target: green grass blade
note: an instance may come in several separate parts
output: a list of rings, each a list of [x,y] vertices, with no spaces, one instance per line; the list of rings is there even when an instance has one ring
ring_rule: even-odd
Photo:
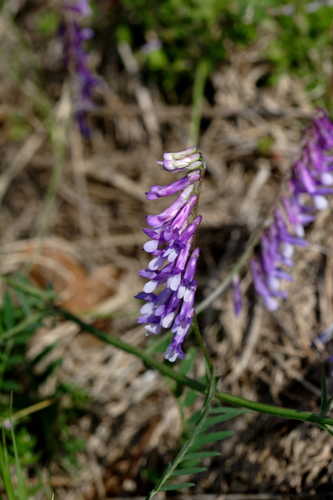
[[[17,480],[17,488],[18,496],[20,500],[28,500],[28,493],[26,489],[26,486],[23,472],[19,458],[17,448],[15,435],[13,427],[11,427],[11,435],[13,446],[15,461]]]
[[[7,449],[4,432],[2,434],[2,442],[0,445],[0,475],[3,481],[3,485],[8,498],[8,500],[16,500],[14,486],[12,480],[12,476],[9,462]]]

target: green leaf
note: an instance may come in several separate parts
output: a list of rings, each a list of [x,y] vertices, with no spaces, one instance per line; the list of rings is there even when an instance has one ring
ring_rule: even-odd
[[[239,415],[239,413],[236,414],[236,415],[232,412],[233,413],[229,413],[215,416],[207,418],[207,419],[203,427],[204,431],[205,430],[217,424],[226,422],[227,421]]]
[[[205,467],[187,467],[185,468],[176,470],[172,475],[172,476],[176,476],[187,475],[196,474],[200,472],[206,471],[208,469]]]
[[[191,447],[191,451],[196,449],[204,446],[207,444],[222,440],[227,438],[233,435],[233,431],[218,431],[220,432],[215,432],[208,434],[205,435],[203,434],[197,437],[194,443]]]
[[[210,409],[210,414],[221,414],[219,413],[227,414],[231,417],[228,418],[233,418],[237,416],[241,415],[247,412],[248,412],[248,410],[242,409],[233,408],[229,407],[225,407],[219,406],[221,407],[214,407]]]
[[[191,389],[188,389],[185,393],[185,395],[182,404],[185,408],[192,406],[198,398],[199,397],[199,393],[198,392]]]
[[[215,380],[212,375],[210,378],[208,390],[203,407],[200,413],[200,417],[197,423],[194,427],[188,439],[181,448],[177,454],[175,458],[168,467],[164,474],[162,476],[154,491],[150,494],[149,499],[152,499],[157,492],[161,491],[165,491],[168,489],[179,489],[174,487],[174,485],[170,485],[169,481],[176,471],[179,464],[184,461],[188,452],[198,436],[200,434],[202,425],[205,420],[208,416],[210,408],[210,404],[215,394],[215,389],[216,385]]]
[[[221,454],[220,452],[214,451],[202,451],[200,452],[194,452],[190,453],[187,455],[185,460],[187,461],[201,459],[205,458],[212,457],[220,456]]]
[[[180,374],[184,376],[188,374],[191,370],[194,364],[196,357],[197,353],[195,348],[192,347],[188,352],[184,360],[182,360],[179,366],[178,370]]]
[[[185,483],[169,484],[163,486],[158,490],[161,491],[169,491],[182,489],[187,488],[194,486],[195,486],[195,483],[187,482],[183,482]]]
[[[327,425],[323,425],[319,427],[322,427],[320,428],[326,431],[331,435],[333,436],[333,430],[332,426]]]
[[[172,484],[171,480],[178,476],[195,474],[206,470],[206,467],[198,466],[202,458],[217,456],[221,454],[215,451],[196,451],[201,447],[207,444],[225,439],[234,433],[231,431],[222,431],[205,434],[204,431],[216,423],[219,423],[229,419],[243,412],[243,410],[228,408],[220,408],[216,411],[211,405],[215,395],[216,387],[216,380],[211,366],[209,365],[206,372],[207,384],[207,391],[203,406],[190,417],[186,423],[187,433],[187,439],[160,479],[154,490],[148,495],[148,500],[153,499],[156,494],[161,491],[177,490],[181,487],[187,487],[193,483],[188,483]],[[185,365],[186,369],[190,365]],[[212,412],[214,416],[210,416]]]
[[[202,409],[200,410],[198,410],[191,415],[191,416],[187,421],[187,426],[197,425],[198,421],[202,415]]]
[[[3,481],[6,492],[9,500],[15,500],[16,497],[14,485],[12,481],[12,473],[8,455],[7,447],[4,434],[3,432],[2,437],[2,443],[0,446],[0,475]]]

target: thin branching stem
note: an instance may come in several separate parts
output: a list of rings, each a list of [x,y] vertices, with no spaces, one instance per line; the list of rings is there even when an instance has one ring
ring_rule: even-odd
[[[185,386],[204,394],[207,393],[207,386],[204,384],[189,377],[182,375],[167,363],[160,362],[144,351],[87,323],[75,315],[60,307],[55,306],[49,309],[49,313],[63,318],[76,324],[85,331],[90,333],[104,342],[132,355],[142,360],[148,366],[155,369],[163,375]],[[324,417],[311,412],[301,411],[257,402],[223,392],[216,392],[215,397],[222,402],[257,412],[274,416],[281,418],[310,422],[320,426],[328,425],[333,426],[333,419],[328,417]]]
[[[189,137],[189,145],[195,145],[198,143],[200,130],[200,126],[202,114],[202,108],[204,96],[205,83],[209,74],[210,67],[208,61],[202,59],[198,64],[195,73],[193,92],[192,115],[190,126]]]

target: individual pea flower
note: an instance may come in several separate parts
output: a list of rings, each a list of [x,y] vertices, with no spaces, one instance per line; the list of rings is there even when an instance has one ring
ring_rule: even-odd
[[[182,345],[191,326],[194,314],[194,302],[197,285],[195,278],[196,267],[200,252],[198,248],[192,249],[194,238],[202,217],[195,215],[195,210],[198,204],[199,188],[205,166],[201,153],[194,147],[175,153],[165,153],[162,162],[158,162],[168,171],[176,173],[181,172],[186,173],[183,177],[167,185],[153,185],[146,194],[147,200],[154,200],[180,193],[170,206],[158,214],[147,216],[147,222],[150,227],[143,230],[150,239],[144,244],[144,250],[152,256],[147,268],[139,272],[140,276],[148,280],[143,289],[136,297],[145,301],[140,311],[138,322],[144,324],[147,334],[158,334],[164,329],[170,329],[174,335],[172,341],[165,354],[166,359],[173,362],[178,358],[183,359],[184,355]]]
[[[91,132],[87,120],[87,112],[93,108],[93,100],[92,102],[94,88],[98,85],[99,81],[90,68],[88,62],[88,55],[85,49],[85,42],[93,36],[93,32],[90,28],[83,26],[84,19],[90,16],[91,12],[88,0],[77,0],[72,2],[65,2],[64,6],[65,18],[63,23],[60,29],[60,33],[63,41],[64,57],[65,64],[73,77],[73,87],[74,115],[79,127],[80,131],[84,137],[89,137]]]
[[[293,258],[295,247],[308,245],[304,238],[306,226],[315,220],[316,212],[328,208],[327,196],[333,193],[332,187],[333,183],[333,157],[331,153],[333,146],[333,124],[324,111],[320,111],[306,133],[304,145],[299,158],[292,167],[290,179],[288,183],[286,193],[279,199],[269,226],[264,230],[259,243],[258,253],[251,261],[250,265],[255,291],[261,296],[266,307],[270,310],[275,310],[279,307],[281,299],[287,298],[287,294],[282,287],[283,280],[291,281],[293,279],[287,269],[293,267]],[[235,311],[240,312],[238,307]]]

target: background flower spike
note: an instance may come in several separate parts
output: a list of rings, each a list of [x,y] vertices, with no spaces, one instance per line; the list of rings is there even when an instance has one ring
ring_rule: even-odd
[[[305,134],[305,141],[300,156],[291,169],[290,179],[283,194],[279,199],[273,213],[271,222],[261,235],[257,254],[252,258],[250,269],[256,293],[261,297],[267,309],[272,310],[278,309],[281,299],[287,298],[287,292],[283,290],[283,281],[293,280],[286,268],[292,268],[295,247],[309,245],[304,238],[306,226],[315,220],[317,212],[328,207],[327,196],[333,193],[332,188],[328,187],[333,183],[332,171],[333,125],[325,112],[320,110]],[[237,299],[238,294],[237,287],[234,291],[234,308],[237,315],[241,311],[241,302]]]

